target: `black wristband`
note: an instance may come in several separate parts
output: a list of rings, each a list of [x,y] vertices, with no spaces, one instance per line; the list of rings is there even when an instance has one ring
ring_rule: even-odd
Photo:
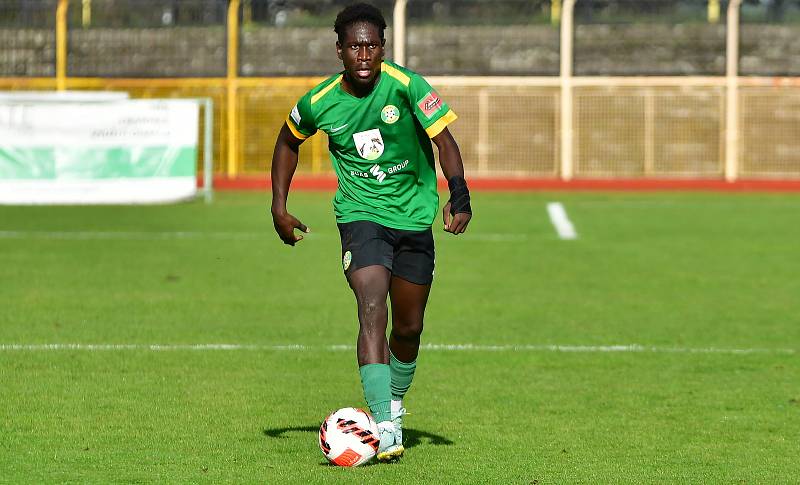
[[[451,215],[462,213],[472,214],[470,203],[470,194],[465,179],[460,176],[453,176],[448,181],[448,187],[450,191],[450,196],[449,203],[451,204],[450,211]]]

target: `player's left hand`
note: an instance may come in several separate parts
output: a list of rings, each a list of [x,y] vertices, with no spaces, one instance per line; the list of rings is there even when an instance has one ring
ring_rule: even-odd
[[[457,235],[465,232],[472,216],[470,213],[461,213],[451,214],[451,203],[449,202],[443,207],[443,213],[444,231]]]

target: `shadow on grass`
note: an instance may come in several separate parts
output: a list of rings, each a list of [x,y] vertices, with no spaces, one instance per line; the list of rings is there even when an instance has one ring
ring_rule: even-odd
[[[432,433],[411,428],[403,428],[403,444],[406,449],[412,448],[424,441],[432,445],[454,445],[453,441],[443,436]],[[319,433],[319,426],[291,426],[293,427],[271,428],[263,429],[263,434],[271,438],[287,438],[286,434],[295,432],[308,433]]]

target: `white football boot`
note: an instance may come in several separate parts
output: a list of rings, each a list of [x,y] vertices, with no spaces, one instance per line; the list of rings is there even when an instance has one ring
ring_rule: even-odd
[[[377,454],[378,461],[385,462],[389,462],[394,461],[400,458],[404,452],[404,448],[401,441],[398,440],[397,431],[393,422],[388,420],[378,423],[380,442]]]
[[[391,400],[391,419],[395,427],[395,432],[396,440],[398,444],[403,445],[403,436],[402,432],[403,416],[408,414],[406,410],[402,404],[402,400]]]

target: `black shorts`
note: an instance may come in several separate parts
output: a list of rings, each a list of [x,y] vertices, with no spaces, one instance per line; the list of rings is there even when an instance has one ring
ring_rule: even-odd
[[[426,285],[432,284],[435,258],[434,241],[431,229],[415,231],[392,229],[370,221],[357,221],[338,224],[342,247],[342,264],[345,274],[370,265],[381,265],[387,268],[392,274],[415,284]]]

